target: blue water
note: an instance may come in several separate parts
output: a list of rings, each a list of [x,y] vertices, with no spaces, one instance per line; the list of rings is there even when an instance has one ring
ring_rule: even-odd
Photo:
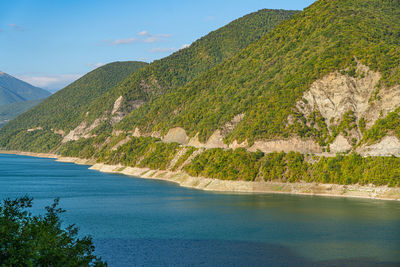
[[[34,197],[36,213],[56,197],[61,197],[61,207],[68,211],[63,216],[65,223],[77,223],[81,234],[91,234],[95,240],[96,252],[112,266],[288,266],[400,266],[400,202],[319,197],[263,194],[219,194],[183,188],[169,182],[106,174],[90,170],[85,166],[57,162],[53,160],[21,156],[0,154],[0,199],[28,194]]]

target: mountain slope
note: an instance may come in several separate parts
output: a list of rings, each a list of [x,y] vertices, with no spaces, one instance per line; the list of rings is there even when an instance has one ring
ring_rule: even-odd
[[[0,71],[0,106],[2,106],[14,103],[45,98],[52,94],[47,91],[42,89],[31,85],[25,82]]]
[[[27,111],[37,105],[44,100],[42,99],[37,99],[39,100],[34,100],[19,102],[7,105],[1,106],[0,107],[0,127],[2,126],[9,121],[13,119],[19,115]]]
[[[148,63],[132,61],[134,62],[114,62],[98,68],[92,71],[53,95],[31,110],[23,114],[2,130],[8,131],[10,129],[16,130],[21,129],[26,129],[38,127],[49,128],[66,131],[75,127],[84,119],[87,108],[95,99],[116,85],[129,75],[134,72],[145,66]]]
[[[156,61],[126,79],[120,84],[93,104],[89,111],[92,115],[92,120],[102,115],[106,108],[110,112],[116,99],[121,96],[123,97],[123,103],[120,109],[124,115],[128,113],[139,105],[153,98],[185,84],[197,76],[236,54],[241,49],[253,42],[259,39],[283,21],[288,19],[299,11],[273,10],[264,9],[247,15],[234,21],[219,29],[210,33],[191,44],[188,48],[182,49],[167,57]]]
[[[110,121],[116,123],[131,110],[138,107],[153,97],[164,93],[183,84],[227,58],[232,56],[242,48],[261,37],[281,22],[299,11],[270,10],[260,10],[260,11],[244,16],[196,41],[190,47],[181,50],[166,58],[154,62],[130,75],[119,84],[113,82],[114,89],[107,85],[107,90],[101,90],[95,89],[95,96],[85,84],[87,80],[100,84],[112,81],[122,81],[118,77],[121,73],[109,72],[110,76],[102,76],[97,73],[108,66],[103,67],[84,77],[54,95],[36,108],[8,123],[6,127],[0,130],[0,146],[6,146],[10,139],[16,138],[15,134],[21,131],[39,127],[52,129],[66,134],[68,138],[75,139],[80,136],[73,131],[75,127],[78,133],[87,132],[99,127],[100,132],[110,128],[110,125],[99,125],[98,121],[104,121],[106,116],[116,115]],[[19,142],[28,143],[21,138]],[[90,98],[90,102],[84,100]]]
[[[162,136],[175,127],[182,127],[190,137],[194,137],[198,132],[200,141],[204,142],[218,130],[222,131],[237,115],[242,119],[222,137],[228,143],[247,141],[250,146],[257,140],[286,139],[290,137],[311,138],[324,147],[332,143],[339,134],[346,135],[356,143],[360,140],[361,130],[358,126],[360,121],[372,125],[376,119],[369,113],[386,114],[399,106],[400,63],[400,5],[399,1],[381,0],[363,0],[356,3],[352,0],[320,0],[290,20],[284,22],[271,32],[230,59],[180,89],[165,95],[134,111],[116,127],[126,131],[133,131],[137,125],[142,133],[160,131]],[[343,110],[331,116],[324,108],[323,100],[329,98],[329,88],[338,88],[341,83],[345,83],[343,103],[333,103],[333,109],[342,108]],[[389,111],[377,107],[387,105],[380,102],[384,94],[392,96],[399,101],[391,101]],[[316,93],[326,90],[320,98],[320,102],[308,104],[311,99],[317,98]],[[355,113],[354,121],[344,119]],[[371,109],[370,113],[362,111],[360,109]],[[347,101],[352,101],[349,106],[343,105]],[[332,97],[340,95],[332,91]],[[352,126],[355,130],[351,134]]]

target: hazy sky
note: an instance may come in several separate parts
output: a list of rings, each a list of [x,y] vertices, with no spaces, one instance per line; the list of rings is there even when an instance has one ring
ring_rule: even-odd
[[[0,70],[38,86],[53,90],[60,89],[75,79],[100,65],[115,61],[138,60],[149,62],[163,57],[237,18],[263,8],[301,10],[311,4],[314,0],[206,0],[197,1],[177,0],[154,0],[150,1],[122,0],[0,0]]]

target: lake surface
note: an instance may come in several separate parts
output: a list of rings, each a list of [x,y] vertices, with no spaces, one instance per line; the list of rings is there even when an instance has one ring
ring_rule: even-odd
[[[41,210],[55,198],[60,197],[61,207],[68,211],[63,216],[65,223],[77,223],[81,234],[91,234],[95,240],[96,252],[112,266],[300,266],[400,266],[400,202],[391,201],[263,194],[219,194],[184,188],[168,182],[107,174],[89,170],[87,166],[56,162],[52,160],[22,156],[0,154],[0,199],[28,194],[34,198],[35,211]]]

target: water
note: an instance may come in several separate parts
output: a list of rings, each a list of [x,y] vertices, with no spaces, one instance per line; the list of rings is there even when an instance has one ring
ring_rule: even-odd
[[[106,174],[90,170],[85,166],[56,162],[51,159],[44,159],[21,156],[0,154],[0,199],[28,194],[34,197],[35,211],[41,210],[56,197],[61,197],[61,207],[68,210],[63,216],[65,223],[77,223],[81,234],[90,234],[94,237],[97,253],[112,266],[195,266],[199,265],[206,266],[400,266],[400,202],[303,196],[234,194],[219,194],[183,188],[168,182]]]

